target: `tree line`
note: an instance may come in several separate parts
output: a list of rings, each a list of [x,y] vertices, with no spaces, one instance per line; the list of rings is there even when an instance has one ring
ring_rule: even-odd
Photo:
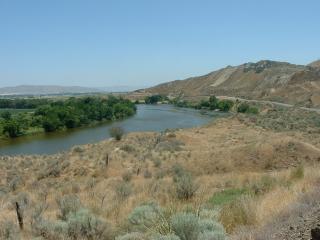
[[[63,129],[69,129],[89,125],[96,122],[107,121],[111,121],[128,117],[134,115],[136,111],[136,105],[129,100],[112,96],[107,97],[109,98],[92,97],[76,98],[73,97],[66,100],[52,101],[41,104],[32,112],[23,112],[25,113],[12,114],[8,111],[4,111],[0,116],[0,127],[2,130],[2,134],[11,138],[26,134],[34,129],[41,129],[46,132],[52,132]]]

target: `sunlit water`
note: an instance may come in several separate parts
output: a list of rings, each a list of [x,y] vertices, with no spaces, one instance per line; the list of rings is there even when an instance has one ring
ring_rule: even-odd
[[[110,123],[106,123],[91,127],[65,131],[52,133],[45,133],[32,136],[26,136],[6,141],[0,142],[0,155],[34,154],[51,154],[70,149],[72,146],[90,143],[94,143],[110,137],[109,133],[109,129],[114,126],[121,126],[126,132],[149,131],[162,131],[166,129],[181,128],[188,128],[205,124],[212,120],[226,115],[222,113],[212,112],[208,115],[201,114],[198,110],[179,108],[169,105],[138,105],[136,115],[124,120]]]

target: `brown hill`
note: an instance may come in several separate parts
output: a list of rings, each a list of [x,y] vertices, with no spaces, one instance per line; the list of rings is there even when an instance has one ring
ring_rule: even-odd
[[[189,99],[197,98],[211,95],[240,97],[250,99],[258,99],[275,101],[311,107],[320,107],[320,69],[315,67],[315,62],[311,66],[297,65],[284,62],[279,62],[264,60],[256,63],[248,63],[237,66],[231,66],[215,71],[203,76],[189,78],[184,80],[179,80],[166,83],[144,90],[147,93],[156,94],[154,93],[165,94],[174,97],[180,96]]]
[[[316,60],[318,61],[315,61],[309,64],[308,66],[310,66],[316,68],[320,68],[320,60]]]

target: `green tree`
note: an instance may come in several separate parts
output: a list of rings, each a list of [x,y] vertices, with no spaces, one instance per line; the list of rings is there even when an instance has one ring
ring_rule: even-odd
[[[6,120],[10,120],[12,118],[12,114],[8,111],[5,111],[1,113],[1,117]]]
[[[20,127],[18,123],[14,120],[9,120],[5,122],[3,128],[3,134],[5,134],[12,138],[19,136],[20,133],[21,135]]]

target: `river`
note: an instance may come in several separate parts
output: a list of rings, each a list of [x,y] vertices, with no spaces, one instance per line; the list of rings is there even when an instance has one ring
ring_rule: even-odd
[[[126,133],[130,132],[145,131],[162,131],[166,129],[183,128],[188,128],[203,125],[216,118],[224,116],[226,114],[215,112],[211,112],[207,115],[201,114],[198,110],[190,109],[180,108],[169,105],[137,105],[137,114],[125,120],[101,124],[95,126],[52,133],[46,133],[29,136],[25,136],[0,142],[0,155],[38,154],[51,154],[67,150],[76,145],[94,143],[110,137],[109,133],[109,129],[114,126],[119,126],[124,129]]]

